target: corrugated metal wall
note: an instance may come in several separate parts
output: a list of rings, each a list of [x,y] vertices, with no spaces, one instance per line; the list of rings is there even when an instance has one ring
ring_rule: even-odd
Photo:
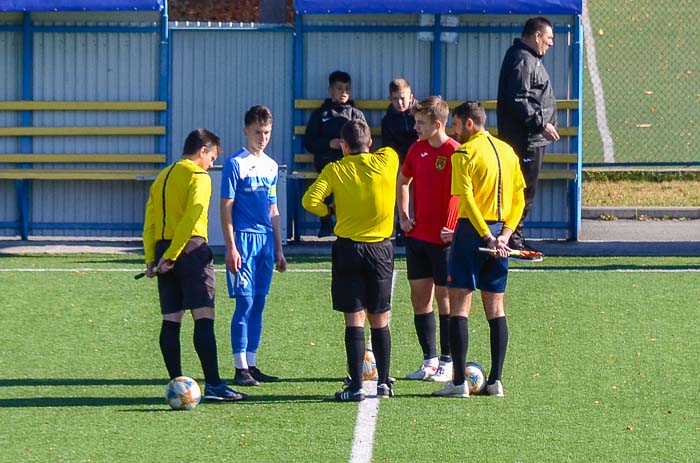
[[[154,26],[160,16],[153,13],[117,13],[36,13],[31,15],[31,79],[23,74],[23,53],[22,32],[0,31],[0,68],[12,72],[4,72],[0,78],[0,95],[3,100],[21,101],[23,78],[31,87],[31,99],[42,101],[158,101],[159,53],[160,36]],[[139,236],[149,182],[103,181],[64,181],[30,180],[29,212],[30,234],[36,236]],[[37,136],[30,139],[31,152],[48,154],[157,153],[157,137],[77,136]],[[118,126],[159,125],[156,112],[74,111],[32,111],[32,126]],[[3,198],[0,222],[11,223],[19,220],[15,180],[1,180],[0,189]],[[0,137],[0,153],[21,153],[20,137]],[[17,127],[22,125],[21,111],[1,111],[0,124],[7,127]],[[3,24],[22,27],[23,15],[3,15]],[[5,236],[18,234],[18,230],[6,227],[0,231]],[[71,166],[42,164],[43,168],[63,168]],[[144,26],[152,28],[148,33],[134,30]]]
[[[306,73],[304,83],[305,98],[328,98],[328,75],[335,70],[344,70],[352,76],[352,99],[387,99],[388,107],[388,85],[391,80],[398,77],[406,78],[411,84],[415,95],[428,95],[430,91],[430,66],[431,46],[430,42],[416,41],[415,33],[401,32],[365,32],[361,33],[347,32],[309,32],[304,35],[304,69]],[[370,125],[380,125],[383,112],[373,111],[366,114]]]
[[[182,153],[182,143],[189,132],[195,128],[205,127],[220,135],[223,152],[227,156],[237,150],[246,143],[242,132],[244,115],[251,106],[259,104],[269,107],[273,114],[273,129],[270,144],[265,151],[280,164],[289,164],[291,159],[292,112],[292,34],[290,29],[269,31],[248,29],[178,29],[176,25],[171,34],[172,54],[170,148],[171,156],[177,158]],[[216,164],[222,164],[224,156]]]
[[[158,33],[118,32],[34,32],[34,46],[33,69],[34,77],[33,96],[35,100],[95,101],[158,101]],[[32,234],[39,236],[67,235],[72,236],[140,236],[140,230],[120,230],[120,224],[142,224],[149,182],[119,181],[35,181],[32,186],[32,205],[30,221],[36,223]],[[34,153],[156,153],[155,137],[123,136],[81,136],[77,137],[35,137],[33,141]],[[34,114],[34,125],[42,126],[158,125],[157,116],[154,112],[70,111],[41,111]],[[78,226],[72,228],[69,224],[116,224],[104,230]],[[50,228],[40,223],[64,224],[57,228]],[[59,23],[41,24],[48,26],[64,25]]]
[[[5,70],[20,69],[22,61],[21,52],[22,37],[20,32],[0,31],[0,69]],[[0,196],[4,199],[0,204],[0,222],[14,222],[18,221],[17,198],[14,181],[6,181],[0,180]],[[0,100],[19,100],[21,96],[21,77],[18,73],[5,71],[0,73]],[[0,137],[0,152],[13,153],[19,152],[19,139],[15,137]],[[14,112],[0,111],[0,127],[20,125],[20,113]],[[7,228],[0,228],[0,236],[14,236],[15,232]]]

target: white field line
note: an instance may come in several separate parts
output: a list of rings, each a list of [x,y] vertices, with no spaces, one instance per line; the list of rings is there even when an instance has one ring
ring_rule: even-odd
[[[372,381],[363,381],[363,388],[368,393],[368,397],[358,405],[358,413],[356,421],[350,459],[350,463],[368,463],[372,461],[372,457],[375,438],[376,425],[379,412],[379,404],[380,400],[376,397],[376,382]],[[392,300],[396,281],[397,271],[395,269],[392,275]],[[369,394],[371,388],[373,394]]]
[[[603,147],[604,163],[614,163],[615,159],[613,141],[607,120],[606,107],[602,83],[597,64],[595,44],[594,36],[592,30],[588,7],[588,0],[583,0],[582,19],[588,69],[591,78],[592,90],[594,95],[595,109],[597,124],[600,134]]]
[[[700,272],[700,268],[690,267],[679,267],[675,268],[603,268],[599,269],[593,268],[510,268],[508,273],[617,273],[675,273]],[[136,268],[0,268],[0,273],[11,273],[15,272],[20,273],[131,273],[135,274],[142,270]],[[331,269],[322,269],[288,269],[287,272],[292,273],[330,273]],[[405,273],[406,269],[396,269],[394,273]],[[217,269],[216,273],[224,273],[225,269]]]
[[[368,463],[372,461],[376,425],[379,412],[379,399],[374,395],[369,395],[366,399],[359,403],[350,458],[350,463]],[[374,382],[364,381],[363,387],[368,393],[367,387]]]

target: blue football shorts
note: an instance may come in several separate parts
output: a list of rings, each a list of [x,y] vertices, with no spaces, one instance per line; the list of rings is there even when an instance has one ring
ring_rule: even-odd
[[[236,231],[235,242],[242,259],[242,265],[238,272],[234,273],[227,269],[227,284],[229,297],[265,295],[269,293],[274,267],[274,233],[253,233]]]
[[[468,219],[458,219],[448,259],[448,277],[447,286],[457,288],[473,290],[478,289],[484,291],[496,293],[504,293],[507,285],[508,269],[508,258],[497,258],[487,253],[480,253],[477,248],[485,246],[484,242]],[[498,237],[503,227],[503,222],[497,222],[488,224],[492,234]]]

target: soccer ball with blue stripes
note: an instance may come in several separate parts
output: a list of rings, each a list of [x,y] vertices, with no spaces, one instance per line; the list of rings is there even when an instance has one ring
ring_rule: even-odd
[[[181,410],[192,410],[198,405],[201,399],[201,390],[199,384],[193,379],[185,376],[181,376],[171,380],[166,387],[165,396],[166,402],[172,409]]]
[[[475,395],[480,394],[485,389],[487,380],[486,373],[482,366],[476,362],[472,361],[466,363],[466,379],[469,385],[469,390],[470,394]]]

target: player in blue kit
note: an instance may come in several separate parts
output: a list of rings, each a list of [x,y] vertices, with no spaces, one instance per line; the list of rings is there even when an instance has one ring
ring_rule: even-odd
[[[282,247],[276,189],[278,178],[278,164],[264,152],[270,138],[272,127],[272,114],[266,106],[253,106],[244,115],[246,145],[227,159],[223,167],[221,189],[221,220],[226,249],[225,257],[229,297],[236,299],[235,308],[231,323],[231,343],[236,371],[233,383],[244,386],[254,386],[262,382],[272,382],[279,379],[261,372],[257,366],[257,354],[262,332],[262,316],[270,286],[274,267],[281,272],[286,271],[286,262]]]

